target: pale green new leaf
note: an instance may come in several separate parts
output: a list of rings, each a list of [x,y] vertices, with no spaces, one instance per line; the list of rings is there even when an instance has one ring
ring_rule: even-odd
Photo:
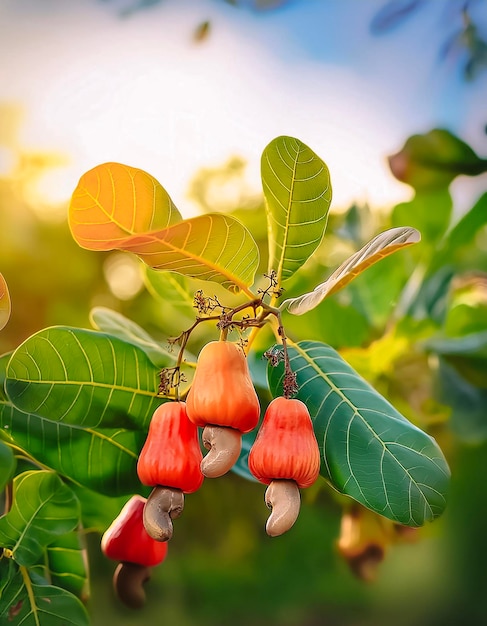
[[[321,474],[339,491],[348,495],[368,508],[396,522],[409,526],[419,526],[438,517],[444,511],[450,475],[446,460],[434,439],[413,425],[348,365],[334,349],[324,343],[304,341],[289,349],[291,369],[296,373],[299,390],[297,397],[307,405],[314,424],[315,432],[322,456]],[[269,367],[268,373],[271,390],[274,396],[282,395],[283,363],[274,368]]]
[[[29,471],[21,474],[13,480],[13,503],[9,512],[4,516],[0,518],[0,545],[11,550],[15,560],[19,565],[30,566],[36,564],[47,546],[59,536],[70,532],[78,526],[80,517],[80,510],[79,503],[73,492],[61,480],[56,473],[48,471]]]
[[[94,308],[90,312],[90,320],[92,324],[97,330],[118,338],[143,350],[155,366],[162,368],[174,365],[176,358],[176,354],[165,349],[156,341],[141,327],[121,314],[111,309],[99,306]]]
[[[155,409],[161,402],[157,397],[158,383],[158,369],[141,349],[116,337],[94,331],[65,327],[51,327],[30,337],[13,353],[7,366],[6,391],[11,402],[22,411],[78,427],[90,428],[131,429],[142,429],[146,428]]]
[[[270,142],[263,152],[261,162],[262,181],[266,204],[269,238],[269,270],[275,270],[279,284],[292,276],[307,260],[320,244],[325,231],[332,194],[329,173],[326,164],[307,146],[299,140],[291,137],[281,136]]]
[[[409,227],[399,227],[390,229],[381,233],[375,237],[338,267],[329,278],[319,285],[313,291],[297,297],[285,300],[281,305],[281,309],[287,308],[289,312],[295,315],[301,315],[311,310],[317,306],[328,296],[342,288],[373,264],[396,251],[420,241],[421,235],[416,229]]]

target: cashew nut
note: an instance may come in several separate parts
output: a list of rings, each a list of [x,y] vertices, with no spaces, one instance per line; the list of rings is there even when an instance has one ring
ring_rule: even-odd
[[[273,537],[281,535],[290,529],[295,522],[298,516],[300,508],[300,492],[297,483],[293,480],[273,480],[269,485],[265,494],[265,500],[266,504],[272,511],[266,523],[266,531],[269,536]]]
[[[184,493],[179,489],[161,486],[157,486],[153,490],[144,506],[143,519],[144,526],[148,534],[155,540],[163,542],[171,539],[173,532],[173,527],[172,520],[180,516],[184,507]]]
[[[123,562],[118,565],[113,577],[113,583],[115,591],[119,599],[128,607],[134,609],[139,609],[145,604],[146,596],[143,586],[150,578],[151,572],[150,568],[135,563]]]
[[[205,448],[209,450],[208,454],[204,457],[201,463],[201,470],[204,475],[209,478],[214,478],[222,476],[230,470],[238,459],[241,451],[242,444],[240,431],[232,428],[212,425],[207,425],[203,431],[202,438]]]

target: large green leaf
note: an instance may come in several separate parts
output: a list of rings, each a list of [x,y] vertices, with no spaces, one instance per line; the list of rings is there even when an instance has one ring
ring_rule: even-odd
[[[6,391],[13,404],[22,411],[39,415],[48,419],[87,428],[132,429],[143,429],[147,427],[151,417],[160,400],[156,397],[158,386],[158,370],[141,349],[116,337],[93,331],[64,327],[54,327],[43,330],[27,339],[13,354],[7,366]]]
[[[399,523],[411,526],[419,526],[439,516],[445,508],[450,472],[444,457],[435,440],[409,422],[346,363],[335,350],[324,344],[310,341],[300,343],[290,349],[291,367],[296,374],[299,387],[298,397],[309,407],[322,456],[321,474],[336,488],[372,510]],[[283,368],[281,364],[275,368],[269,367],[269,381],[271,390],[275,396],[282,395]]]
[[[291,137],[282,136],[273,140],[263,151],[261,162],[261,173],[266,205],[269,235],[269,270],[276,270],[278,283],[291,277],[313,253],[321,242],[326,226],[332,191],[328,169],[325,163],[307,146],[299,140]]]
[[[15,626],[89,626],[89,618],[86,610],[78,598],[63,589],[33,582],[25,568],[18,568],[12,559],[0,559],[0,624],[11,624]]]
[[[146,436],[146,430],[111,428],[90,428],[53,421],[32,413],[25,413],[14,407],[11,403],[0,402],[0,427],[15,445],[24,450],[36,461],[79,484],[101,493],[112,496],[132,493],[141,488],[136,473],[137,458]]]
[[[11,550],[15,560],[19,565],[30,566],[35,564],[39,559],[47,546],[58,537],[71,531],[79,524],[80,512],[79,503],[73,492],[61,480],[55,472],[45,471],[29,471],[21,474],[13,480],[13,503],[9,512],[0,519],[0,545]]]

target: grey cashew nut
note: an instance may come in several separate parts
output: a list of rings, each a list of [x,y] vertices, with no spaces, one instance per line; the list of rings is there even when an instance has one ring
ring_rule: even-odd
[[[203,429],[202,439],[204,447],[209,450],[208,454],[204,457],[201,463],[201,470],[204,475],[209,478],[214,478],[222,476],[231,469],[238,459],[240,454],[242,445],[241,436],[241,432],[232,428],[212,425],[208,425]]]
[[[134,609],[139,609],[143,607],[146,599],[146,595],[143,586],[150,578],[151,572],[150,568],[135,563],[123,562],[118,565],[113,577],[113,583],[116,595],[128,607]]]
[[[173,532],[173,527],[172,520],[180,516],[184,507],[184,493],[179,489],[161,486],[157,486],[153,490],[144,506],[143,519],[144,526],[149,536],[158,541],[164,542],[171,539]]]
[[[273,537],[281,535],[290,529],[295,522],[298,516],[300,508],[300,492],[297,483],[293,480],[283,480],[273,480],[269,485],[265,494],[265,501],[267,506],[272,510],[266,524],[266,531],[269,536]]]

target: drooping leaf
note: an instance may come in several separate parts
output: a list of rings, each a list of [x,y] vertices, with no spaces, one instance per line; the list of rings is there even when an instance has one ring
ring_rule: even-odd
[[[39,415],[53,421],[58,421],[78,427],[118,429],[145,429],[155,409],[161,401],[156,397],[158,385],[158,370],[140,348],[107,334],[87,330],[65,327],[53,327],[41,331],[27,339],[13,354],[7,366],[6,392],[12,403],[22,411]]]
[[[409,422],[346,363],[335,350],[325,344],[304,341],[290,349],[291,367],[296,374],[299,387],[298,397],[307,405],[313,420],[315,432],[322,455],[321,473],[339,491],[350,496],[368,508],[399,523],[410,526],[419,526],[438,517],[444,511],[450,472],[445,459],[435,440]],[[282,394],[283,368],[281,364],[275,368],[269,367],[269,382],[272,393],[276,396]]]
[[[16,460],[11,447],[0,441],[0,492],[2,492],[7,484],[9,483],[14,473],[16,466]]]
[[[74,238],[80,246],[93,250],[109,250],[117,247],[117,243],[126,240],[129,235],[158,231],[180,221],[182,217],[165,190],[154,177],[140,169],[117,163],[104,163],[86,172],[81,178],[73,194],[69,210],[69,224]]]
[[[18,568],[12,559],[0,559],[0,578],[2,582],[0,597],[0,623],[25,626],[89,626],[89,618],[85,608],[78,598],[67,591],[50,585],[34,584],[30,577],[28,572],[24,567]]]
[[[384,231],[375,237],[360,250],[341,264],[330,277],[311,292],[298,297],[286,300],[282,303],[281,308],[286,308],[295,315],[301,315],[314,308],[327,296],[339,290],[351,281],[368,267],[383,258],[395,252],[420,240],[420,234],[416,229],[408,227],[400,227]]]
[[[170,352],[153,339],[146,331],[137,324],[114,310],[104,307],[99,306],[92,309],[90,313],[90,320],[92,324],[97,330],[118,338],[139,348],[144,351],[154,365],[160,368],[168,367],[174,364],[176,358],[176,354]]]
[[[253,282],[259,259],[258,248],[249,231],[236,219],[220,214],[210,214],[183,221],[165,190],[152,176],[138,169],[115,163],[109,163],[95,167],[82,177],[72,197],[69,216],[71,230],[74,238],[82,247],[93,250],[124,250],[136,254],[151,267],[178,272],[193,277],[218,282],[232,291],[247,290]]]
[[[20,565],[29,566],[36,564],[47,546],[60,536],[74,530],[79,523],[80,510],[78,501],[73,492],[60,479],[54,472],[46,471],[29,471],[21,474],[13,480],[13,503],[9,512],[0,519],[0,544],[12,551],[14,560]]]
[[[163,230],[147,234],[135,235],[118,244],[116,248],[137,254],[146,264],[155,269],[173,271],[202,280],[217,282],[234,293],[239,290],[246,291],[252,285],[259,262],[259,251],[251,233],[237,220],[228,215],[212,213],[188,219]]]
[[[73,531],[57,538],[48,546],[47,551],[46,565],[49,574],[49,578],[54,586],[61,587],[79,598],[84,602],[88,599],[89,593],[88,577],[86,568],[87,560],[86,549],[82,542],[81,536],[79,532]]]
[[[329,173],[326,164],[307,146],[299,140],[291,137],[282,136],[273,140],[263,151],[261,162],[262,183],[265,197],[269,236],[269,271],[274,270],[277,274],[278,283],[291,277],[308,259],[320,244],[325,231],[332,194]]]
[[[146,430],[114,428],[91,428],[53,421],[32,413],[25,413],[14,407],[11,403],[0,402],[0,425],[3,431],[10,436],[12,442],[27,452],[34,460],[79,484],[103,494],[114,496],[136,492],[140,487],[136,472],[137,457],[143,445],[146,435]]]
[[[10,317],[11,311],[11,304],[10,297],[7,285],[5,280],[2,274],[0,272],[0,331],[4,328],[8,321]]]
[[[418,191],[431,191],[441,189],[446,189],[456,176],[463,174],[473,176],[487,171],[487,159],[481,159],[467,144],[445,129],[435,129],[423,135],[414,135],[408,138],[400,152],[389,157],[389,163],[392,173],[397,179],[410,185]]]

